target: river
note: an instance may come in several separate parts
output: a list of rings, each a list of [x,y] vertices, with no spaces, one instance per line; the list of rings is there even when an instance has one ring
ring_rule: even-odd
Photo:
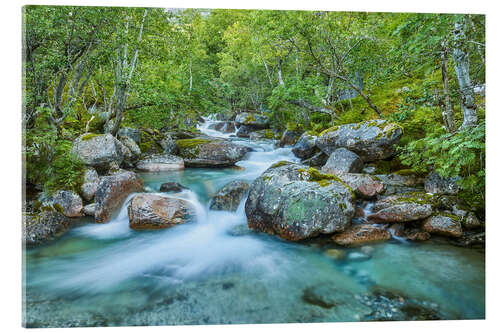
[[[25,262],[24,289],[25,322],[30,327],[160,325],[198,324],[264,323],[358,321],[366,309],[361,309],[353,294],[367,294],[376,287],[435,304],[446,319],[479,319],[485,316],[485,261],[484,251],[453,246],[439,239],[418,243],[392,239],[385,243],[373,245],[373,252],[369,260],[356,260],[359,249],[348,249],[347,260],[336,261],[324,253],[329,248],[341,249],[333,244],[316,242],[298,243],[286,242],[274,236],[248,230],[243,201],[235,213],[208,210],[209,199],[220,188],[231,180],[239,179],[251,182],[273,163],[282,160],[297,161],[289,148],[274,148],[271,141],[252,142],[208,129],[211,119],[199,128],[207,135],[224,137],[252,148],[246,160],[240,161],[235,168],[215,169],[191,168],[179,171],[140,174],[148,192],[158,192],[161,184],[168,181],[178,182],[190,189],[175,195],[191,202],[196,212],[195,220],[169,229],[149,231],[135,231],[128,228],[127,204],[132,195],[108,224],[96,224],[86,217],[78,220],[64,236],[46,245],[24,251]],[[303,301],[304,289],[317,285],[334,285],[344,304],[327,309]]]

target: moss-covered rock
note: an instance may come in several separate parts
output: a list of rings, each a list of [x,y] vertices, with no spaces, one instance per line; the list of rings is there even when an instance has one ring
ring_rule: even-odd
[[[372,222],[406,222],[420,220],[431,216],[436,205],[435,198],[431,195],[419,192],[412,192],[399,195],[393,195],[378,201],[374,205],[372,209],[375,213],[368,216],[367,219]]]
[[[69,219],[55,209],[50,210],[43,210],[39,213],[23,214],[23,227],[22,231],[23,237],[23,243],[29,246],[38,245],[44,242],[57,238],[66,232],[70,225]]]
[[[248,151],[248,148],[222,139],[213,140],[201,138],[196,138],[192,139],[188,139],[178,140],[177,139],[175,153],[184,159],[184,165],[187,167],[225,167],[232,166],[244,157]]]

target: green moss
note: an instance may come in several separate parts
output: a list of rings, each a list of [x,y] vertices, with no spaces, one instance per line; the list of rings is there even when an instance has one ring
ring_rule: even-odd
[[[52,206],[54,209],[55,210],[60,213],[63,214],[64,210],[60,204],[56,203],[55,202]]]
[[[350,192],[353,197],[355,197],[355,194],[352,188],[345,183],[337,176],[330,174],[326,174],[320,173],[317,169],[310,167],[307,171],[305,170],[309,175],[309,181],[313,181],[318,183],[322,188],[331,184],[331,180],[339,183],[346,187]],[[299,173],[301,169],[299,169]]]
[[[179,149],[189,149],[197,147],[202,144],[208,143],[212,142],[210,140],[202,139],[181,139],[176,141],[176,144]]]
[[[379,181],[380,183],[381,179],[375,175],[374,175],[369,176],[373,179],[371,180],[378,181]]]
[[[271,130],[267,129],[262,133],[264,133],[264,137],[267,139],[274,139],[275,137],[274,133]]]
[[[418,175],[414,170],[410,169],[403,169],[396,171],[395,174],[403,176],[407,176]]]
[[[429,204],[434,207],[435,206],[439,204],[438,199],[429,194],[421,192],[408,192],[397,198],[396,202],[399,203],[410,203],[425,204]]]
[[[251,123],[256,121],[256,119],[254,115],[253,114],[249,114],[245,119],[244,123],[247,124],[251,124]]]
[[[356,124],[352,127],[354,130],[359,130],[361,126],[362,123],[358,123]]]
[[[282,160],[284,161],[281,161],[277,162],[272,165],[271,165],[270,169],[272,169],[276,168],[286,165],[294,164],[292,162],[286,161]]]
[[[322,136],[328,133],[333,132],[337,130],[338,130],[338,126],[334,126],[332,127],[331,127],[323,131],[318,135],[321,136]]]
[[[98,136],[102,135],[101,134],[89,133],[85,134],[81,137],[82,142],[83,141],[86,141]]]
[[[454,221],[460,223],[462,219],[459,216],[452,214],[444,212],[439,212],[432,215],[435,216],[445,216],[450,218]]]

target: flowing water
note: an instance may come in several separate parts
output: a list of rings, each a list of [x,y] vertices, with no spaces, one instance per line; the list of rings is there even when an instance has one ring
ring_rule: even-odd
[[[418,243],[402,242],[396,239],[373,246],[371,258],[359,261],[360,249],[349,249],[347,259],[338,262],[325,254],[325,250],[340,247],[327,243],[290,243],[269,235],[249,230],[245,222],[244,199],[235,213],[208,210],[210,197],[227,182],[237,179],[252,181],[273,163],[282,160],[296,161],[289,148],[274,149],[271,142],[255,142],[231,137],[234,141],[251,147],[253,151],[234,168],[216,169],[199,169],[141,174],[148,192],[157,192],[163,182],[176,181],[190,189],[174,195],[189,200],[196,212],[195,220],[169,229],[149,231],[135,231],[128,228],[127,204],[132,195],[108,224],[93,224],[89,218],[79,221],[61,238],[44,246],[25,250],[25,321],[29,327],[154,325],[348,321],[362,320],[370,311],[358,303],[353,295],[370,293],[373,288],[385,289],[408,298],[435,303],[445,319],[470,319],[485,318],[484,253],[478,250],[459,248],[437,241]],[[307,303],[303,299],[303,289],[319,285],[334,286],[344,305],[328,309]],[[199,128],[207,135],[227,137],[231,135],[207,129],[210,119]]]

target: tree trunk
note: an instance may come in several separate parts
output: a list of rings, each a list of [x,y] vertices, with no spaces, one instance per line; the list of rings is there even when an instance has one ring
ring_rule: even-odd
[[[279,55],[277,58],[278,74],[279,84],[283,86],[284,86],[284,83],[282,75],[282,67],[281,58]]]
[[[454,111],[452,106],[449,92],[448,79],[449,79],[447,65],[448,55],[448,51],[446,47],[446,42],[444,41],[442,42],[441,63],[441,67],[443,87],[444,99],[442,110],[442,115],[444,124],[446,129],[449,133],[453,133],[457,130],[454,118]]]
[[[462,130],[477,124],[477,118],[476,107],[474,102],[473,87],[470,78],[468,53],[466,53],[464,46],[465,37],[464,24],[463,22],[456,22],[453,33],[454,39],[454,47],[453,54],[454,66],[461,94],[461,105],[464,116],[463,122],[460,128]]]
[[[189,70],[190,75],[189,84],[189,91],[191,92],[193,84],[193,80],[192,67],[192,58],[190,59]]]

